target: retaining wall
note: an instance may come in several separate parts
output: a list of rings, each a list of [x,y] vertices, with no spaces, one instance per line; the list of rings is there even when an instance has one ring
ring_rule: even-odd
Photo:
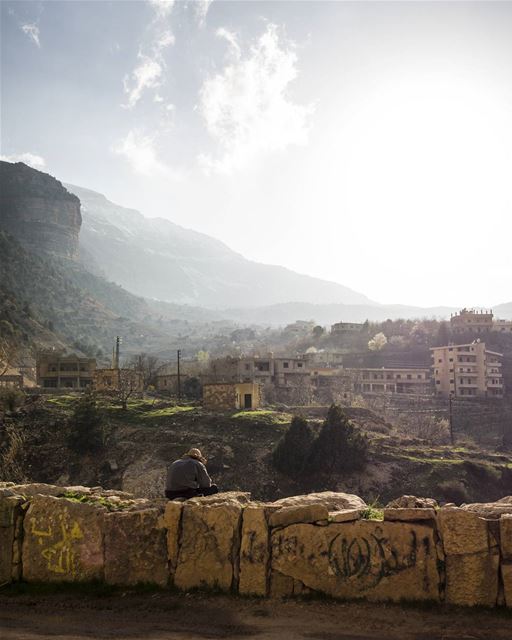
[[[383,520],[362,519],[366,505],[358,496],[327,492],[295,497],[268,504],[251,502],[249,494],[231,493],[179,502],[138,500],[126,493],[79,487],[66,488],[43,485],[8,486],[6,482],[0,486],[0,585],[19,580],[30,582],[84,582],[95,580],[117,585],[148,583],[181,589],[206,588],[264,597],[287,597],[317,592],[338,598],[363,598],[373,601],[432,601],[463,605],[512,606],[512,499],[506,499],[495,509],[435,508],[385,508]]]

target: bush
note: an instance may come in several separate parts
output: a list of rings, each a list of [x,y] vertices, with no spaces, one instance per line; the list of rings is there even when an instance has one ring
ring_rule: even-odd
[[[97,451],[103,447],[102,426],[103,420],[102,415],[98,408],[94,396],[90,393],[85,393],[76,405],[71,419],[69,439],[68,443],[70,448],[78,453],[91,453]]]
[[[294,415],[290,427],[279,442],[273,453],[273,465],[280,471],[291,476],[300,474],[303,470],[310,454],[312,444],[314,439],[314,435],[305,418]]]
[[[0,410],[12,412],[17,408],[23,404],[25,398],[25,394],[19,389],[12,387],[6,387],[0,389]]]
[[[347,417],[339,406],[332,404],[329,410],[318,437],[313,444],[309,461],[310,467],[312,471],[329,473],[357,471],[365,466],[369,447],[368,439],[353,424]]]

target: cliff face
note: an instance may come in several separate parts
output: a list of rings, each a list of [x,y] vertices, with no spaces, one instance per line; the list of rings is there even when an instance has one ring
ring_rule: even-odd
[[[62,257],[78,259],[79,235],[82,220],[80,210],[80,200],[65,189],[59,181],[49,175],[36,170],[22,163],[10,163],[2,161],[0,165],[0,226],[20,241],[27,249],[39,252],[51,253]]]

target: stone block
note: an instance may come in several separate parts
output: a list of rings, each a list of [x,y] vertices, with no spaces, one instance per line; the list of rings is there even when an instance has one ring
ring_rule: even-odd
[[[270,596],[274,598],[280,598],[291,597],[294,593],[294,579],[288,576],[284,575],[278,571],[272,571],[270,581]]]
[[[275,531],[271,535],[272,551],[271,568],[276,572],[302,582],[308,588],[339,598],[364,598],[375,601],[424,600],[439,600],[440,577],[438,571],[438,559],[433,528],[419,523],[402,523],[359,520],[355,522],[318,527],[308,524],[299,524]]]
[[[360,518],[363,511],[363,509],[342,509],[344,510],[333,511],[329,512],[329,521],[333,523],[338,523],[349,522],[357,520]]]
[[[496,605],[498,591],[499,557],[497,553],[486,552],[463,555],[446,555],[446,584],[445,601],[450,604],[469,606],[474,606],[478,605],[491,607]]]
[[[312,504],[300,506],[290,506],[284,507],[272,513],[269,519],[269,523],[271,527],[284,527],[298,523],[312,523],[316,521],[327,520],[329,513],[327,509],[323,504]]]
[[[512,608],[512,563],[501,563],[501,573],[503,582],[505,602],[507,607]]]
[[[104,519],[105,535],[105,583],[117,585],[154,584],[161,586],[166,586],[169,579],[165,530],[162,525],[161,515],[158,509],[148,509],[139,511],[127,512],[119,511],[106,514]]]
[[[436,511],[432,508],[384,508],[384,521],[415,522],[413,521],[435,520],[436,516]]]
[[[500,524],[500,537],[501,555],[503,560],[508,561],[512,561],[512,515],[502,515],[499,522]]]
[[[0,499],[0,585],[19,579],[19,573],[21,566],[21,532],[23,513],[22,506],[22,499],[18,497],[6,497]]]
[[[238,576],[238,568],[240,545],[241,506],[235,503],[211,505],[191,504],[185,503],[183,507],[181,542],[174,579],[174,585],[181,589],[186,590],[198,587],[216,588],[226,591],[232,589]]]
[[[24,519],[24,531],[22,551],[23,557],[23,579],[29,582],[80,581],[102,580],[104,575],[103,528],[103,515],[106,511],[105,507],[72,501],[64,498],[38,495],[32,498],[30,506]]]
[[[489,548],[489,539],[487,522],[476,514],[456,507],[443,508],[438,511],[438,523],[442,539],[445,552],[448,555],[463,555],[477,553],[487,552]]]
[[[26,484],[21,484],[10,487],[10,489],[20,496],[31,497],[39,495],[55,496],[53,497],[62,496],[67,490],[67,488],[43,483],[30,483]]]
[[[232,491],[228,492],[222,492],[209,496],[200,496],[192,498],[187,501],[188,504],[206,504],[210,505],[232,503],[244,505],[250,503],[251,493],[249,492]]]
[[[300,506],[305,506],[313,504],[320,504],[326,507],[328,511],[337,511],[347,509],[365,508],[368,505],[358,496],[341,492],[324,491],[305,495],[294,496],[280,499],[271,504],[281,507]]]
[[[183,503],[171,501],[166,504],[164,514],[162,518],[162,526],[166,529],[167,547],[167,556],[169,563],[169,569],[172,576],[174,573],[177,565],[179,548],[179,538],[180,534]]]
[[[239,593],[246,595],[266,596],[268,589],[268,576],[270,553],[270,546],[269,531],[266,512],[264,507],[254,506],[248,506],[243,510],[243,514],[240,555]]]

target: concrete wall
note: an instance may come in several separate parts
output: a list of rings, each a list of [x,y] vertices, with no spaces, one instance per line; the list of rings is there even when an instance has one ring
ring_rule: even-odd
[[[85,582],[95,580],[121,585],[148,583],[182,589],[213,588],[228,592],[267,597],[284,597],[320,593],[337,598],[377,601],[429,601],[462,605],[512,606],[512,497],[491,505],[471,505],[465,508],[385,508],[383,521],[363,519],[365,503],[355,495],[327,492],[289,498],[267,504],[251,502],[249,494],[231,492],[182,502],[135,499],[126,493],[78,487],[66,488],[43,485],[8,486],[0,483],[0,585],[19,580],[30,582]]]

